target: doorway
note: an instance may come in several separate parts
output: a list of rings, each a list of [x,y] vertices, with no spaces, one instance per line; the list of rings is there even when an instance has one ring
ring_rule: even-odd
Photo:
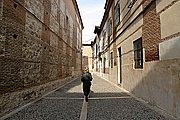
[[[106,58],[104,56],[104,64],[103,68],[104,66],[103,73],[107,72],[106,71]]]
[[[118,57],[119,55],[118,62],[118,84],[122,84],[122,60],[121,47],[119,47],[118,50]]]

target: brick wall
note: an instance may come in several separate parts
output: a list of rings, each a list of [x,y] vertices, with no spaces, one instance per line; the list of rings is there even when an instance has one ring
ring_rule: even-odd
[[[143,48],[145,48],[145,61],[150,61],[159,60],[159,57],[158,52],[159,54],[158,46],[161,39],[160,32],[160,18],[158,14],[156,12],[156,4],[154,0],[149,0],[151,1],[145,1],[143,4],[143,9],[146,11],[143,14],[143,25],[142,30]]]

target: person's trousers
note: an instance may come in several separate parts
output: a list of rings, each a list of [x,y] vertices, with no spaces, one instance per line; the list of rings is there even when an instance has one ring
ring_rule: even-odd
[[[85,96],[88,96],[90,92],[90,89],[91,83],[83,83],[83,91]]]

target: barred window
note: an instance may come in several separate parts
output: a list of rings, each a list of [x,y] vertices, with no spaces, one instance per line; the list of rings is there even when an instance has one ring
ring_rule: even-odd
[[[66,30],[70,31],[69,30],[69,18],[70,17],[66,16]]]
[[[132,8],[135,3],[137,0],[128,0],[128,8]]]
[[[115,27],[117,27],[120,21],[120,6],[118,2],[116,6],[115,5],[115,10],[114,21]]]
[[[112,19],[110,18],[108,22],[108,35],[109,37],[112,33]]]
[[[139,39],[133,42],[134,46],[134,58],[135,64],[134,68],[138,68],[136,69],[140,68],[143,68],[143,53],[142,42],[142,38],[139,38]]]
[[[105,46],[106,33],[106,31],[103,31],[103,41],[102,50],[104,50]]]
[[[129,8],[133,7],[132,6],[132,0],[127,0],[128,9]]]

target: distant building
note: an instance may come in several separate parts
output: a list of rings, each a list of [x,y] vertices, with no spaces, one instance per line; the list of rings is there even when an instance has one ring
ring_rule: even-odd
[[[26,103],[31,100],[43,95],[48,92],[71,80],[81,74],[82,58],[81,46],[82,48],[82,33],[83,25],[76,0],[0,0],[0,116],[4,115],[5,113]]]
[[[92,56],[92,51],[91,44],[83,44],[82,58],[82,65],[83,69],[85,66],[88,67],[90,72],[94,71],[93,70],[92,59],[93,61]]]
[[[180,52],[180,13],[179,15],[180,7],[180,0],[106,0],[105,9],[104,15],[101,23],[99,27],[96,26],[94,33],[96,33],[95,40],[93,46],[94,58],[93,62],[94,66],[94,71],[102,77],[114,83],[119,85],[137,96],[155,105],[164,110],[168,113],[178,118],[180,118],[180,57],[179,50]]]

